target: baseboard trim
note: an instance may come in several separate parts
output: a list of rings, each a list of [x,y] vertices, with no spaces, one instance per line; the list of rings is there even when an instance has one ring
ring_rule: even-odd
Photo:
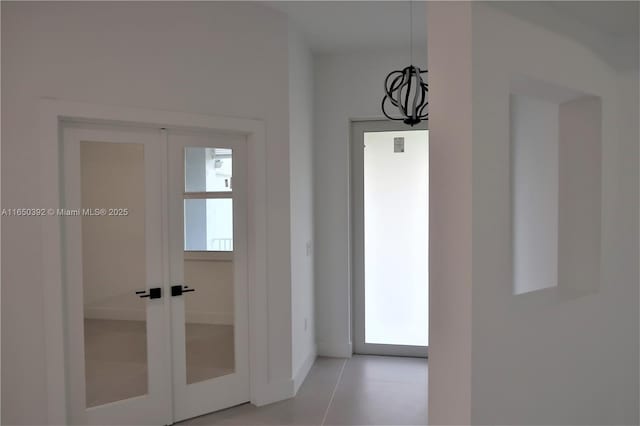
[[[353,353],[352,343],[339,344],[327,342],[317,341],[317,356],[323,356],[337,358],[351,358]]]
[[[293,379],[293,383],[294,389],[293,394],[295,395],[306,378],[315,361],[317,357],[317,347],[318,346],[314,345],[302,364],[298,369],[294,375]]]
[[[255,397],[252,403],[257,406],[262,406],[294,397],[294,384],[292,379],[288,379],[286,380],[275,381],[260,386],[255,393]]]

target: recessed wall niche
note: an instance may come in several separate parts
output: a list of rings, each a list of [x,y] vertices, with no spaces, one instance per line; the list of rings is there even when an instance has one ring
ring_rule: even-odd
[[[521,294],[556,287],[561,295],[574,297],[597,290],[600,281],[602,114],[601,98],[552,84],[526,78],[517,78],[512,81],[510,93],[510,144],[513,294]]]

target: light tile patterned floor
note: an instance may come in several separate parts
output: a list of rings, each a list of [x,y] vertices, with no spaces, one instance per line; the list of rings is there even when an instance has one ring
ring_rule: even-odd
[[[423,359],[356,355],[352,359],[318,358],[296,396],[291,399],[261,407],[246,404],[182,422],[186,425],[427,425],[427,361]],[[91,406],[146,393],[146,331],[144,322],[127,321],[86,320],[87,401]],[[186,329],[191,382],[202,378],[223,375],[232,370],[233,356],[233,333],[231,327],[190,325]]]
[[[352,359],[318,358],[295,398],[261,407],[246,404],[186,421],[180,424],[189,425],[388,425],[427,425],[427,361],[423,359],[356,355]]]

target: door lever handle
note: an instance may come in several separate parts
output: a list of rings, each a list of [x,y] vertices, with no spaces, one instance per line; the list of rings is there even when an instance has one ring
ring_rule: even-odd
[[[185,285],[173,285],[171,288],[171,294],[173,297],[182,295],[184,293],[189,292],[193,292],[196,290]]]
[[[134,293],[140,297],[140,298],[144,298],[157,299],[162,297],[162,289],[161,287],[157,287],[155,288],[150,288],[147,293],[147,291],[145,290],[137,291]]]

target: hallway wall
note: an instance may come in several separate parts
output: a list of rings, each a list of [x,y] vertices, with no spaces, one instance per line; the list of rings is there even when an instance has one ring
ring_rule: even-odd
[[[317,333],[318,353],[325,356],[350,357],[352,352],[351,334],[350,255],[350,192],[349,188],[350,158],[349,154],[350,120],[367,118],[384,119],[379,106],[384,92],[384,79],[389,72],[405,66],[409,60],[408,50],[389,49],[380,51],[362,51],[339,54],[320,54],[315,57],[315,92],[314,155],[315,231],[316,239],[315,250]],[[426,48],[417,46],[414,53],[416,65],[426,66]]]
[[[473,72],[473,218],[472,387],[471,420],[475,424],[638,424],[638,254],[638,70],[625,70],[623,75],[596,52],[565,36],[517,18],[486,4],[474,4],[472,8]],[[571,192],[560,199],[559,276],[558,287],[514,295],[512,290],[510,210],[509,121],[508,110],[510,82],[522,76],[537,81],[599,97],[602,103],[601,198],[600,255],[595,259],[573,246],[566,254],[576,257],[569,275],[561,273],[568,260],[563,254],[567,227],[562,218],[570,203],[582,203],[585,198],[598,191],[598,184],[591,185],[588,193]],[[573,153],[572,158],[580,158],[590,142],[585,135],[579,139],[580,151]],[[590,211],[574,211],[572,222],[588,220]],[[560,181],[569,168],[560,161]],[[582,273],[588,275],[575,283],[571,277]],[[564,148],[561,132],[561,156]],[[590,173],[600,173],[596,166]]]
[[[289,131],[287,50],[288,38],[286,17],[268,7],[249,3],[195,2],[2,2],[2,203],[5,208],[41,207],[39,165],[38,99],[45,97],[76,101],[247,118],[259,118],[265,121],[267,150],[267,272],[269,311],[269,379],[280,388],[291,389],[291,311]],[[40,227],[37,218],[2,217],[2,424],[45,424],[47,408],[45,385],[43,287],[46,283],[39,266],[46,255],[41,249]]]
[[[514,425],[601,424],[638,424],[638,346],[639,328],[638,289],[638,67],[619,67],[630,62],[615,60],[566,35],[516,17],[485,2],[433,3],[428,6],[431,74],[430,137],[434,174],[448,190],[438,194],[439,184],[432,182],[432,246],[429,419],[434,424],[510,424]],[[601,165],[586,171],[585,181],[598,180],[592,188],[561,197],[555,214],[560,217],[558,245],[561,257],[564,248],[563,232],[574,229],[561,221],[568,210],[561,205],[578,206],[602,189],[601,204],[583,212],[574,210],[570,222],[583,222],[601,214],[599,223],[571,236],[576,241],[586,237],[601,238],[596,259],[572,247],[572,275],[562,275],[568,263],[560,257],[557,286],[515,295],[513,283],[511,149],[510,97],[517,81],[537,82],[529,87],[544,99],[560,95],[557,87],[602,101],[601,127],[588,108],[590,124],[567,130],[592,130],[579,138],[565,138],[562,107],[559,112],[559,154],[566,155],[567,144],[579,143],[575,158],[601,158]],[[585,157],[587,143],[602,138],[602,148]],[[616,45],[615,41],[586,28],[601,45]],[[559,162],[559,186],[570,168],[562,166],[562,156]],[[584,280],[570,279],[593,269]],[[604,7],[617,7],[613,1]]]
[[[290,155],[291,219],[291,285],[292,317],[292,372],[294,383],[294,390],[298,389],[315,360],[317,350],[315,338],[315,307],[313,241],[314,243],[313,164],[313,58],[308,46],[296,28],[289,26],[289,91]]]
[[[427,6],[427,26],[429,43],[428,58],[430,65],[429,81],[430,175],[430,239],[429,254],[430,268],[429,369],[428,415],[430,424],[471,425],[471,342],[472,238],[472,101],[471,82],[472,78],[471,7],[469,2],[430,2]]]

